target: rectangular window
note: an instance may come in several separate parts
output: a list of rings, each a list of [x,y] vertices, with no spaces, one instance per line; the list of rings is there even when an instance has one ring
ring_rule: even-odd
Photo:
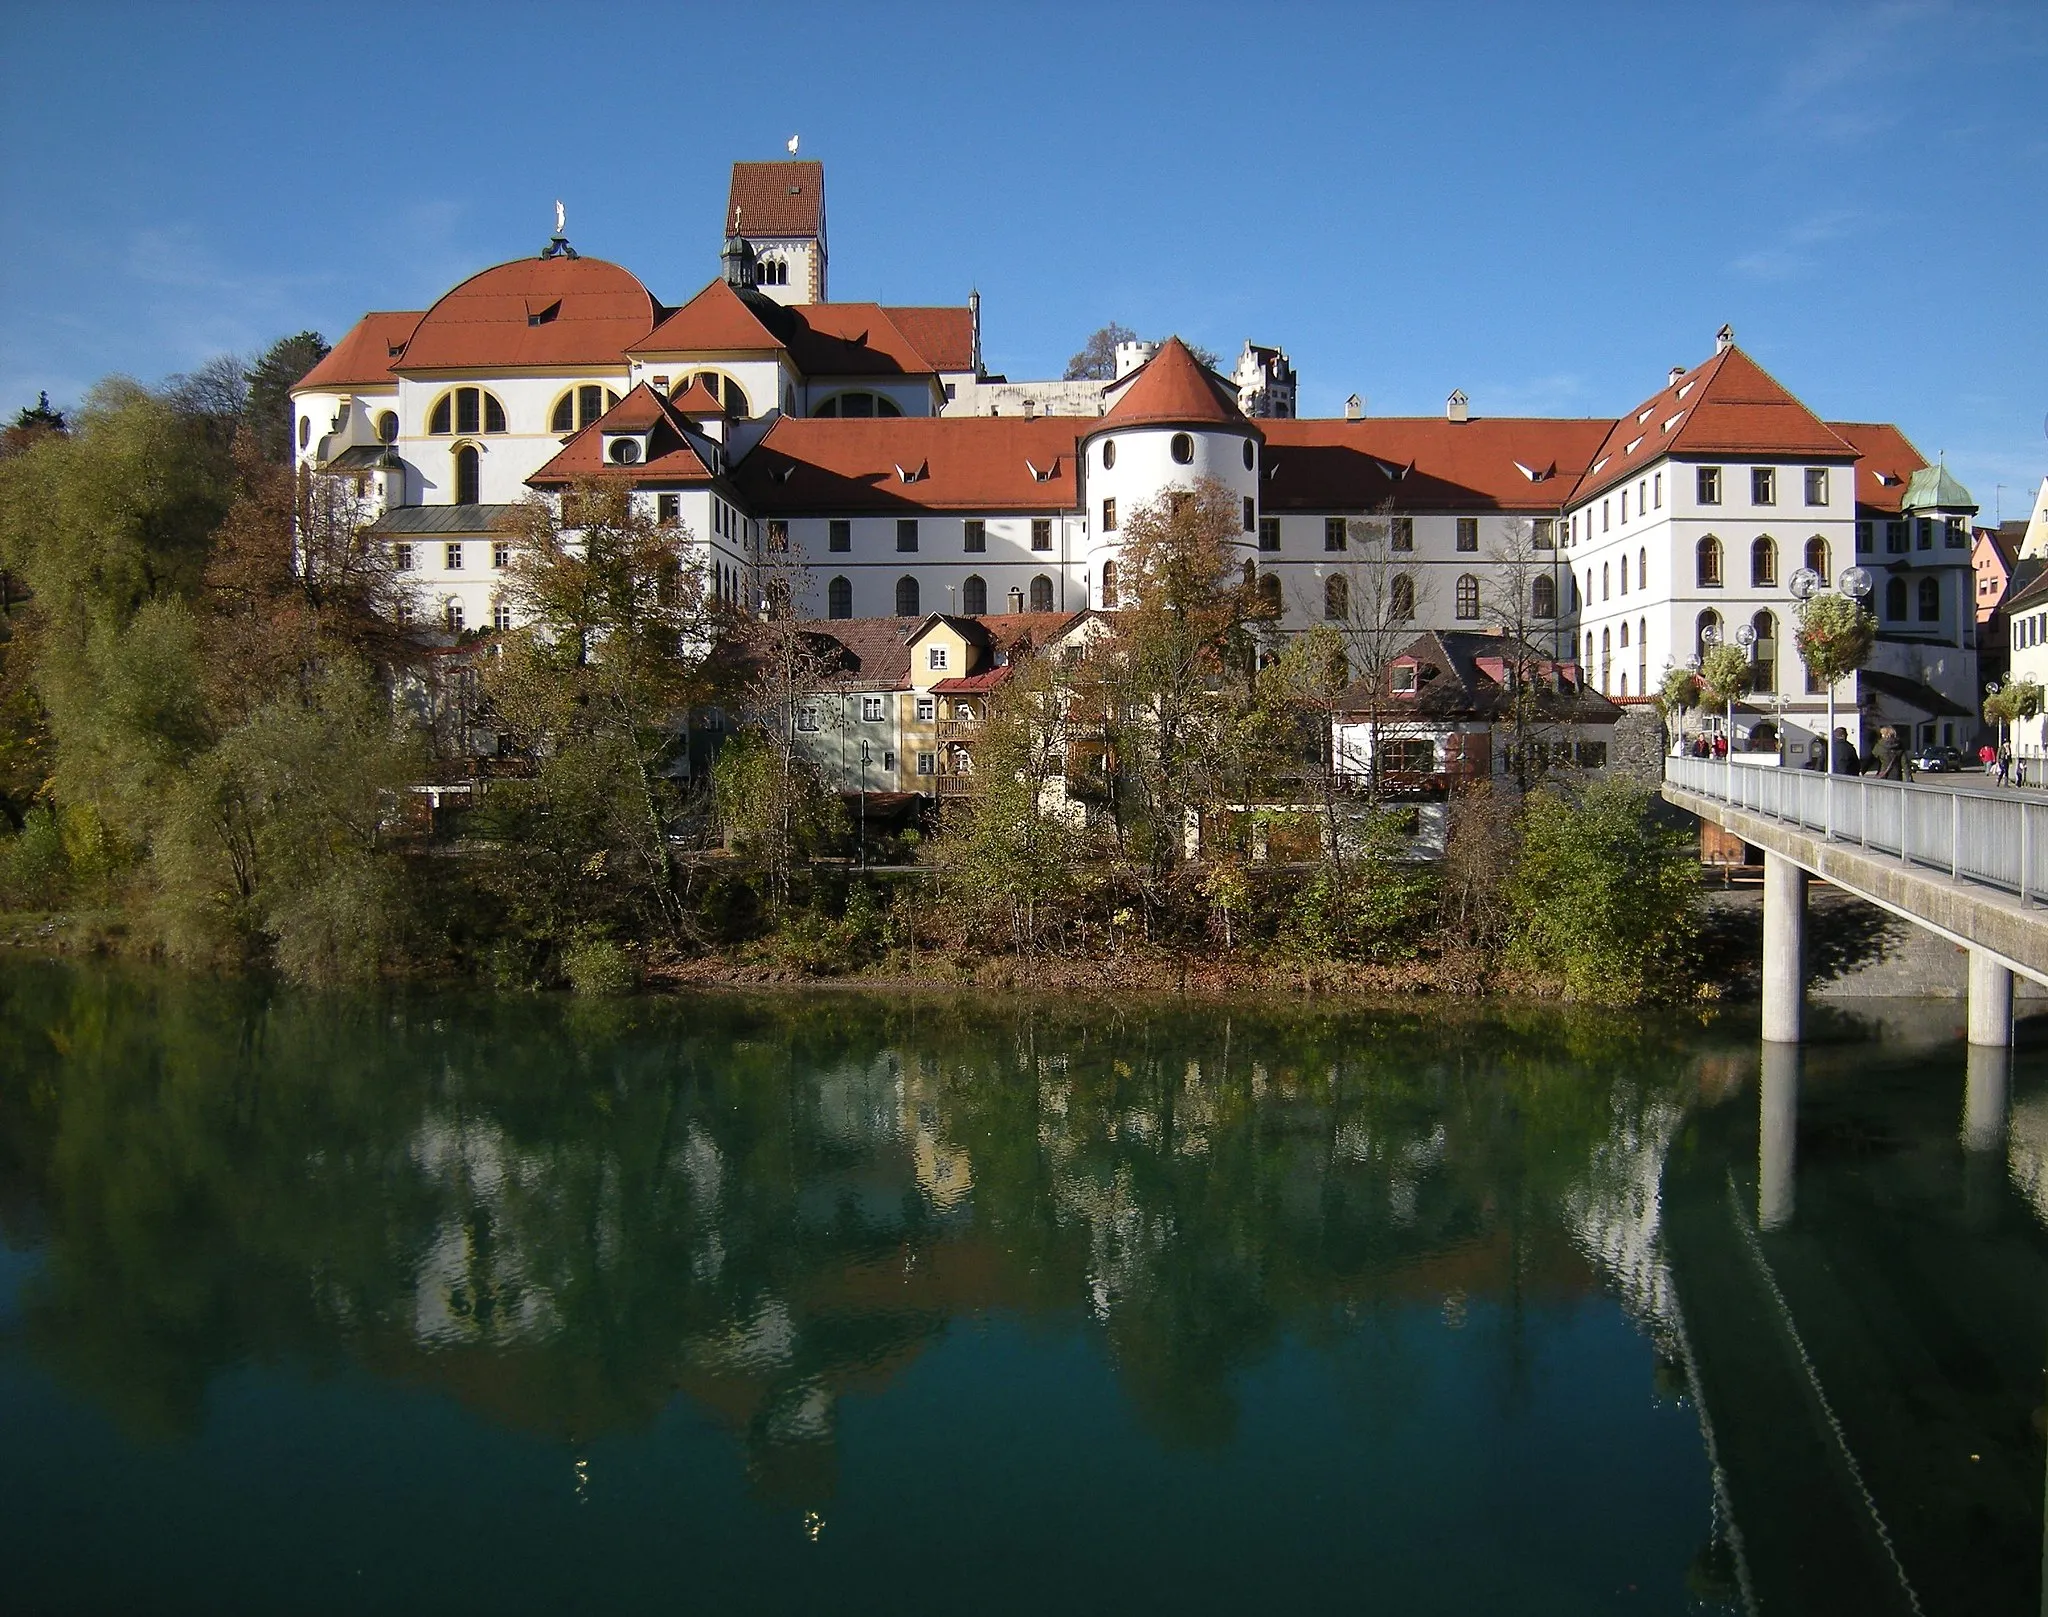
[[[1347,549],[1348,540],[1346,519],[1339,517],[1325,518],[1324,533],[1324,547],[1327,552],[1341,552]]]
[[[1916,548],[1920,550],[1928,550],[1933,548],[1933,521],[1925,517],[1914,519],[1915,526]]]
[[[1052,519],[1033,519],[1031,526],[1031,549],[1036,552],[1049,552],[1052,548]]]
[[[473,434],[481,431],[480,416],[480,392],[474,388],[462,388],[456,392],[456,433],[461,434]]]
[[[862,697],[862,718],[864,722],[881,722],[884,718],[884,698],[879,695],[867,695]]]
[[[1964,548],[1966,544],[1966,528],[1962,518],[1952,516],[1945,519],[1945,548]]]
[[[1264,517],[1259,519],[1259,549],[1263,552],[1276,552],[1280,550],[1280,523],[1278,518]]]
[[[1399,552],[1412,552],[1414,548],[1414,526],[1412,517],[1398,516],[1391,519],[1390,538],[1390,549]]]
[[[511,547],[509,543],[503,542],[498,542],[493,544],[493,568],[499,570],[503,570],[509,566],[511,558]]]
[[[495,629],[501,632],[509,631],[512,626],[512,611],[508,604],[498,603],[493,607],[493,622]]]
[[[1752,503],[1761,506],[1775,505],[1775,469],[1768,467],[1752,468]]]
[[[1602,521],[1602,532],[1611,530],[1611,504],[1609,500],[1603,499],[1601,507]]]
[[[929,751],[919,751],[916,755],[916,773],[920,776],[936,776],[936,753]]]
[[[1887,521],[1887,551],[1894,554],[1905,553],[1908,549],[1908,524],[1903,520],[1895,519]]]
[[[830,519],[828,526],[828,548],[830,552],[839,553],[850,552],[851,523],[849,519]]]
[[[1102,529],[1105,533],[1115,531],[1117,527],[1117,511],[1115,498],[1104,498],[1101,505],[1101,521]]]
[[[462,603],[452,600],[446,606],[446,623],[450,632],[459,634],[463,632],[465,627],[465,612]]]
[[[981,519],[967,519],[964,524],[964,550],[969,553],[981,553],[986,551],[986,522]]]
[[[446,570],[461,570],[463,566],[463,546],[461,542],[447,542],[444,547],[444,563]]]
[[[1244,532],[1249,533],[1257,533],[1259,525],[1259,506],[1248,493],[1244,498]]]
[[[928,649],[928,669],[935,671],[945,671],[948,667],[948,648],[944,646],[933,646]]]
[[[1809,506],[1826,506],[1828,502],[1828,472],[1826,468],[1807,468],[1804,474],[1805,503]]]
[[[915,707],[915,714],[916,720],[921,722],[930,721],[935,718],[935,698],[930,696],[921,696],[916,698]]]
[[[1662,509],[1662,472],[1657,472],[1652,479],[1653,499],[1653,509]]]
[[[1533,548],[1547,550],[1555,549],[1555,520],[1548,518],[1533,519],[1531,535]]]
[[[896,526],[896,550],[900,553],[910,553],[918,551],[919,543],[918,519],[898,519]]]
[[[1703,505],[1718,505],[1721,500],[1721,473],[1719,467],[1701,467],[1696,469],[1696,502]]]
[[[1412,664],[1395,665],[1391,672],[1391,690],[1398,694],[1412,694],[1417,688],[1417,666]]]
[[[1873,548],[1873,523],[1867,520],[1856,522],[1855,533],[1856,550],[1860,554],[1869,554]]]
[[[673,493],[662,493],[657,496],[657,518],[662,526],[676,526],[680,520],[680,495]]]
[[[1456,520],[1456,549],[1460,552],[1476,552],[1478,548],[1479,524],[1477,517],[1461,517]]]
[[[392,563],[395,571],[411,571],[414,566],[414,547],[409,543],[400,542],[392,545]]]
[[[787,553],[790,547],[788,520],[780,519],[769,519],[767,526],[767,537],[768,547],[771,552]]]
[[[810,734],[819,732],[820,728],[819,708],[814,704],[805,703],[797,709],[796,728],[800,733]]]

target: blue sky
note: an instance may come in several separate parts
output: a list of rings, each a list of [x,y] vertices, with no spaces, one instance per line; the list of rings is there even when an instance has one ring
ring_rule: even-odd
[[[560,195],[579,249],[626,264],[664,301],[680,301],[713,275],[729,162],[777,155],[792,132],[826,165],[835,296],[952,302],[981,287],[988,362],[1014,377],[1055,374],[1089,331],[1109,319],[1233,352],[1246,337],[1286,347],[1302,376],[1304,413],[1335,413],[1355,389],[1377,415],[1434,411],[1460,385],[1479,413],[1617,414],[1707,352],[1720,323],[1811,405],[1832,418],[1896,420],[1929,456],[1942,450],[1985,507],[2022,515],[2048,465],[2048,122],[2041,117],[2048,7],[2033,5],[831,5],[470,6],[106,5],[11,6],[0,61],[0,405],[10,412],[42,388],[66,403],[110,371],[152,379],[308,326],[335,338],[366,308],[420,307],[474,269],[539,249]]]

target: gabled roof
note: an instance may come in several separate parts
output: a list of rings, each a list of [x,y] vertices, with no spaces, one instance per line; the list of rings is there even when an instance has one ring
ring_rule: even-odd
[[[935,371],[970,371],[974,365],[974,324],[972,311],[965,306],[890,306],[884,310],[892,322],[912,343]]]
[[[1090,431],[1143,424],[1224,425],[1258,430],[1239,409],[1234,388],[1201,365],[1179,337],[1169,337],[1147,361],[1119,382],[1121,395]]]
[[[807,376],[862,376],[930,373],[935,367],[898,327],[883,307],[873,302],[791,306],[787,311],[783,340],[800,372]]]
[[[779,335],[763,323],[764,310],[744,299],[724,279],[717,279],[629,345],[634,354],[771,351],[785,346]]]
[[[735,469],[732,479],[758,512],[769,514],[915,513],[921,510],[1046,514],[1078,510],[1080,497],[1075,469],[1077,427],[1090,424],[1073,418],[973,417],[913,417],[862,419],[796,419],[783,416]]]
[[[823,163],[813,160],[734,162],[723,228],[725,234],[739,233],[749,237],[818,237],[823,229]]]
[[[479,368],[512,370],[558,366],[624,367],[626,351],[653,328],[658,306],[639,280],[621,267],[592,257],[524,258],[483,271],[447,292],[421,317],[402,358],[391,367],[398,372]]]
[[[296,383],[291,391],[363,387],[396,384],[393,368],[424,316],[423,311],[368,312],[317,365]]]
[[[670,403],[644,383],[637,385],[602,416],[569,439],[566,447],[526,480],[533,486],[554,486],[588,478],[629,481],[637,485],[711,482],[718,476],[707,453],[700,449],[694,429]],[[605,458],[604,437],[625,433],[648,435],[647,455],[631,465],[615,465]]]
[[[1363,680],[1354,683],[1338,700],[1339,714],[1379,713],[1383,718],[1393,704],[1423,720],[1445,723],[1495,718],[1507,711],[1511,692],[1504,678],[1510,665],[1530,669],[1541,682],[1536,704],[1538,716],[1548,722],[1611,723],[1620,717],[1622,708],[1583,681],[1579,667],[1570,661],[1554,661],[1535,648],[1503,634],[1474,631],[1427,631],[1405,645],[1381,677],[1388,683],[1375,694]],[[1392,670],[1405,664],[1418,668],[1417,688],[1413,696],[1392,692]]]
[[[1850,443],[1860,456],[1855,469],[1855,492],[1860,514],[1891,515],[1899,513],[1906,489],[1913,473],[1925,464],[1924,458],[1896,426],[1888,423],[1836,423],[1829,423],[1831,429]]]
[[[676,411],[682,415],[700,420],[716,416],[723,416],[726,412],[723,403],[714,395],[701,374],[692,377],[683,394],[671,396],[670,402]]]
[[[1664,454],[1853,457],[1857,451],[1733,343],[1685,373],[1616,421],[1571,498],[1584,500],[1640,472]]]
[[[1566,500],[1612,424],[1604,419],[1536,418],[1484,418],[1458,423],[1440,417],[1380,418],[1262,420],[1265,442],[1260,500],[1265,512],[1410,512],[1498,510],[1556,513]]]

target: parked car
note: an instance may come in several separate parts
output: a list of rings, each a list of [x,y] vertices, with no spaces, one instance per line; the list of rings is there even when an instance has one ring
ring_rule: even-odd
[[[1927,746],[1920,749],[1913,761],[1914,770],[1923,773],[1956,773],[1964,771],[1968,766],[1960,750],[1952,746]]]

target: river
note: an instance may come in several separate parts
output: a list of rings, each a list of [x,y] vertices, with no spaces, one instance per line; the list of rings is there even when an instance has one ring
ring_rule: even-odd
[[[2048,1354],[2048,1056],[2023,1049],[2010,1070],[2010,1128],[1979,1104],[1966,1132],[1958,1007],[1907,1003],[1823,1018],[1762,1179],[1754,1013],[1609,1015],[1544,1008],[796,995],[583,1002],[417,992],[328,997],[137,970],[15,960],[0,966],[0,1605],[10,1612],[1365,1611],[1448,1613],[2041,1610],[2044,1354]]]

